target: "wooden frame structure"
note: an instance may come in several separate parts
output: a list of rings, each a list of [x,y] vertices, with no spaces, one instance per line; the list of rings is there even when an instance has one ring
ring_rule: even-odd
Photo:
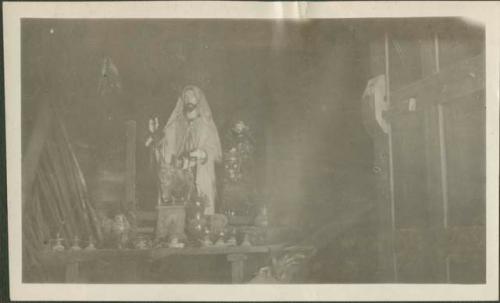
[[[440,56],[447,56],[440,52],[440,32],[437,27],[414,40],[419,44],[421,78],[396,89],[391,88],[390,81],[392,76],[390,50],[392,28],[383,28],[370,45],[371,69],[372,75],[387,75],[387,99],[391,108],[383,114],[392,127],[388,135],[380,133],[374,137],[375,165],[380,168],[377,179],[380,231],[379,272],[381,281],[406,282],[453,282],[482,283],[485,278],[485,233],[484,219],[479,219],[471,223],[460,223],[459,219],[450,220],[459,213],[466,213],[471,206],[480,209],[485,202],[480,193],[482,184],[480,176],[476,178],[477,199],[472,202],[477,205],[468,205],[455,194],[457,183],[467,187],[472,182],[455,169],[458,158],[464,162],[479,163],[477,170],[479,176],[484,165],[485,153],[466,154],[465,148],[484,151],[484,135],[480,124],[485,123],[484,108],[485,72],[485,52],[463,59],[445,67],[440,66]],[[480,143],[468,148],[464,135],[476,134]],[[473,269],[476,273],[465,279],[464,268]],[[456,210],[454,214],[449,213],[453,203]],[[475,126],[467,124],[467,120],[474,120]],[[454,188],[450,187],[449,181],[454,182]],[[453,263],[454,258],[462,260]],[[456,118],[461,113],[464,118]],[[458,137],[462,140],[451,140]]]

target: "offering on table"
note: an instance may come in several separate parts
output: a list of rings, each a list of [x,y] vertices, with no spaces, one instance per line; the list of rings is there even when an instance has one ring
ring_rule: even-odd
[[[123,214],[117,214],[114,219],[113,225],[112,228],[112,232],[118,248],[121,249],[125,247],[129,241],[130,225],[125,215]]]
[[[170,243],[169,242],[169,247],[172,248],[182,248],[184,247],[184,243],[180,242],[179,241],[178,237],[176,236],[172,236]]]
[[[73,242],[73,246],[72,244],[71,249],[72,250],[76,251],[81,250],[81,247],[79,245],[80,240],[79,239],[76,235]]]
[[[149,239],[145,238],[146,237],[139,236],[136,240],[134,244],[134,247],[137,249],[146,249],[150,247],[151,245],[151,243],[149,243]]]
[[[236,234],[236,230],[233,228],[231,231],[231,235],[229,239],[227,241],[227,245],[230,246],[235,246],[237,245]]]
[[[241,244],[241,246],[250,246],[252,245],[250,241],[248,233],[245,233],[244,236],[244,238]]]
[[[202,246],[207,247],[212,246],[213,243],[212,242],[210,238],[210,231],[209,229],[205,229],[204,236],[202,242]]]
[[[219,235],[224,232],[228,223],[228,220],[226,216],[222,214],[215,214],[210,217],[210,224],[211,232],[215,235]]]
[[[64,240],[64,239],[60,237],[60,234],[57,234],[57,236],[55,240],[55,245],[51,248],[55,251],[64,251],[65,249],[64,245],[62,244]]]
[[[96,248],[94,243],[94,239],[91,237],[90,237],[88,246],[84,249],[87,250],[95,250]]]
[[[219,237],[215,244],[215,246],[226,246],[226,244],[224,240],[225,235],[224,232],[220,232],[219,235]]]

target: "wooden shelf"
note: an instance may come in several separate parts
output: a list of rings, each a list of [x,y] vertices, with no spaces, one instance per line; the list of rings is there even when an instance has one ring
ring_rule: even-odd
[[[55,251],[40,253],[42,260],[60,263],[61,262],[79,262],[110,258],[134,258],[157,259],[173,255],[217,255],[240,254],[245,254],[268,253],[278,251],[283,248],[283,245],[277,244],[273,245],[245,246],[223,247],[216,247],[218,246],[206,247],[166,248],[142,249],[105,249],[87,250],[71,251],[71,250],[59,252]]]

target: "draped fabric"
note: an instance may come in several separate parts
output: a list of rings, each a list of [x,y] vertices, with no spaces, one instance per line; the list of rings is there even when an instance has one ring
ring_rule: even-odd
[[[213,120],[211,111],[207,101],[203,93],[198,87],[192,86],[187,86],[178,100],[176,106],[169,119],[164,129],[164,137],[162,145],[162,153],[160,163],[169,163],[172,156],[180,156],[184,153],[199,149],[204,151],[207,156],[207,162],[197,164],[196,169],[196,186],[198,193],[205,196],[208,201],[205,210],[205,214],[213,214],[215,210],[215,199],[216,191],[214,163],[221,161],[221,147],[219,135],[215,124]],[[184,93],[188,90],[193,91],[198,101],[197,109],[199,117],[191,121],[186,118],[183,109],[183,99]]]
[[[35,173],[34,181],[31,188],[25,190],[23,194],[27,196],[23,211],[23,269],[31,273],[43,274],[43,271],[36,270],[40,264],[37,257],[39,252],[52,246],[54,240],[58,234],[65,240],[65,246],[71,245],[76,236],[81,240],[80,246],[85,246],[91,238],[95,241],[99,241],[102,237],[96,212],[89,199],[85,180],[61,118],[53,110],[51,124],[48,130],[47,139],[43,142],[43,146]]]
[[[184,115],[183,108],[183,94],[188,90],[194,92],[199,102],[197,108],[201,119],[197,119],[211,134],[213,141],[213,154],[215,160],[219,161],[221,157],[221,147],[220,140],[216,126],[213,120],[212,113],[205,96],[201,89],[195,86],[188,86],[184,88],[182,95],[179,98],[173,111],[170,116],[164,129],[164,131],[167,136],[166,140],[168,140],[168,151],[172,152],[175,154],[180,154],[185,146],[187,132],[189,123]],[[172,134],[168,131],[172,129]],[[168,135],[173,135],[169,139]]]

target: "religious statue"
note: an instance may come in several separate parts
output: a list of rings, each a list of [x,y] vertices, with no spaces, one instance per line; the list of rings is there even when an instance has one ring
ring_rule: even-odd
[[[168,183],[179,178],[172,178],[173,171],[171,167],[192,171],[197,196],[205,196],[204,215],[211,215],[215,213],[216,180],[214,163],[221,160],[221,147],[218,132],[212,117],[211,110],[203,93],[197,86],[186,86],[182,92],[172,113],[163,130],[163,136],[159,142],[157,158],[159,165],[160,183],[164,182],[171,191],[178,187]],[[162,194],[168,196],[173,194],[164,190]]]

